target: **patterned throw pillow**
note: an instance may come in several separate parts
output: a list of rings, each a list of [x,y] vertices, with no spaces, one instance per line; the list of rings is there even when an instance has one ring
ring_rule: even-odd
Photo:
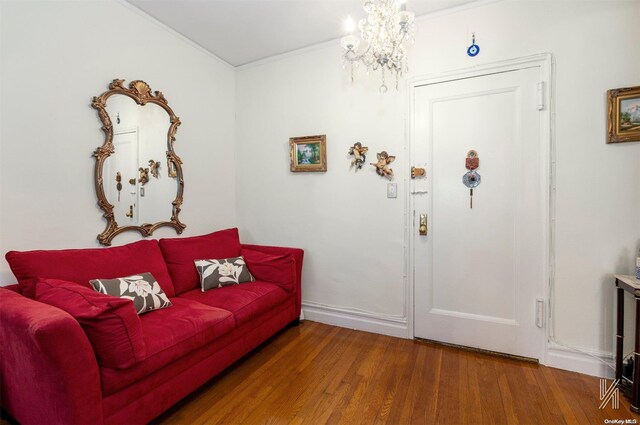
[[[109,279],[96,279],[89,282],[95,290],[101,293],[132,300],[135,308],[139,315],[149,311],[165,308],[171,306],[172,304],[156,280],[150,272],[140,274],[121,278]]]
[[[193,261],[200,276],[200,283],[202,292],[215,288],[247,282],[252,282],[255,280],[249,271],[243,257],[234,257],[230,258],[222,259],[198,260]]]

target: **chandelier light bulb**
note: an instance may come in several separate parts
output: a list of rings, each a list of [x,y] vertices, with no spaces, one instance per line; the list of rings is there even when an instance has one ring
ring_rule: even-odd
[[[354,32],[355,28],[355,23],[351,16],[348,16],[345,22],[345,26],[344,24],[345,31],[349,34],[351,34]]]

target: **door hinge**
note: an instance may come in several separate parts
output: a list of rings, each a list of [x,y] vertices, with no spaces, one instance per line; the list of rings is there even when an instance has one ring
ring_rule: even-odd
[[[545,85],[544,81],[541,81],[536,84],[536,102],[537,110],[541,111],[545,109]]]

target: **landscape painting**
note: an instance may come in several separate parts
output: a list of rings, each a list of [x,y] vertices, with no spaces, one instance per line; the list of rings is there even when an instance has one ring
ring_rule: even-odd
[[[327,170],[326,147],[326,135],[318,135],[314,136],[294,137],[290,138],[290,170],[293,172],[324,172]]]
[[[315,165],[320,164],[320,143],[309,143],[307,144],[297,144],[297,156],[299,165]]]
[[[640,128],[640,96],[636,97],[628,98],[620,100],[620,111],[618,124],[620,132],[631,131]]]
[[[635,87],[614,89],[607,91],[608,109],[608,134],[607,143],[634,142],[640,142],[640,86]]]

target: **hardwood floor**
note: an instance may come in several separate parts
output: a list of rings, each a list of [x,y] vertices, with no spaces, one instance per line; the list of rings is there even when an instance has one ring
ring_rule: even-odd
[[[604,409],[600,409],[598,378],[515,360],[433,344],[378,335],[305,321],[298,326],[286,330],[205,385],[155,420],[154,424],[379,424],[401,425],[417,424],[638,424],[640,417],[630,411],[628,401],[620,395],[620,409],[613,409],[610,404]],[[0,418],[0,425],[11,423]]]
[[[621,396],[619,410],[609,406],[600,410],[598,378],[515,360],[438,345],[344,329],[307,321],[281,334],[155,420],[156,424],[446,424],[606,424],[605,420],[632,420],[626,423],[638,423],[640,417],[630,411],[628,401]]]

